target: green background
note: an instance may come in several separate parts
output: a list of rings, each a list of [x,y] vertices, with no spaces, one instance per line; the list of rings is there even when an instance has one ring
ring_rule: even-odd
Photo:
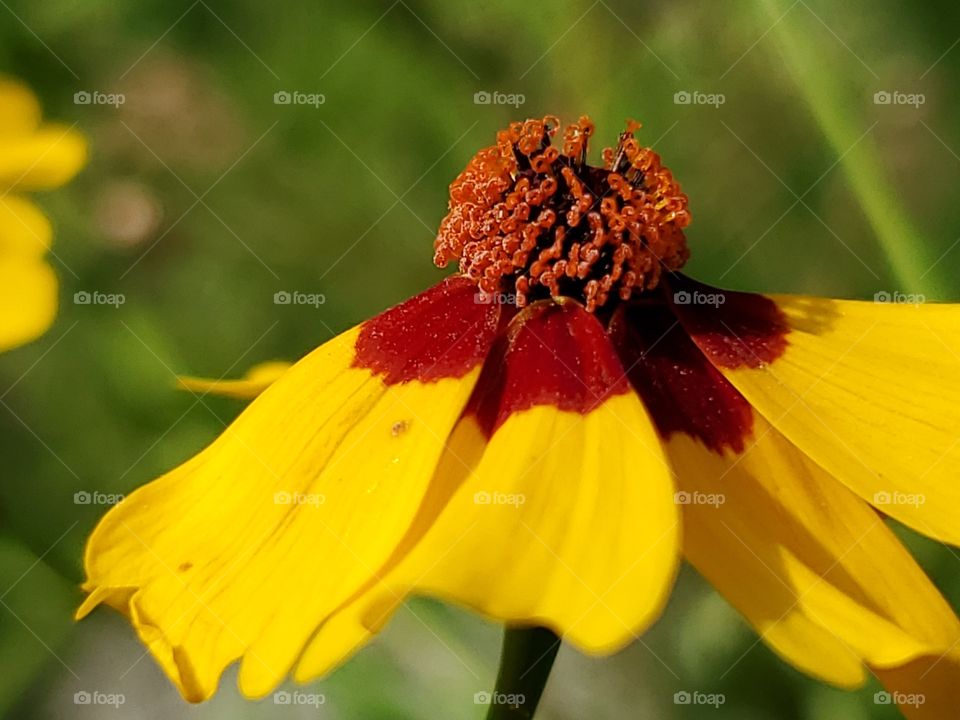
[[[959,6],[951,2],[786,0],[697,2],[455,3],[427,0],[383,2],[196,3],[8,0],[0,5],[0,69],[35,88],[50,118],[75,124],[91,139],[92,162],[71,185],[39,199],[54,221],[62,306],[55,326],[40,341],[0,356],[0,712],[12,718],[477,718],[472,694],[490,687],[496,666],[500,629],[467,613],[427,601],[413,602],[374,644],[322,684],[301,689],[327,698],[321,710],[242,700],[230,670],[214,700],[196,708],[184,705],[119,617],[105,610],[76,626],[83,539],[105,508],[74,503],[76,491],[126,493],[183,460],[212,440],[241,404],[174,390],[175,373],[234,377],[256,361],[298,357],[333,335],[441,278],[431,263],[433,234],[445,210],[447,186],[474,152],[510,120],[553,113],[568,121],[586,112],[597,122],[596,158],[631,116],[645,123],[640,140],[656,147],[691,197],[691,275],[731,288],[869,298],[879,291],[925,294],[928,300],[960,298],[960,208],[954,191],[960,172]],[[642,640],[618,656],[598,661],[563,649],[542,706],[541,718],[890,718],[897,712],[873,703],[876,682],[853,694],[834,690],[802,676],[771,654],[737,615],[694,572],[683,572],[666,615]],[[954,604],[960,595],[959,558],[942,546],[909,535],[911,546]],[[694,689],[726,696],[721,708],[674,705],[674,692]],[[272,295],[281,290],[325,294],[321,308],[276,306]],[[121,708],[75,706],[78,690],[125,694]],[[85,290],[125,295],[120,308],[75,305],[73,294]],[[74,104],[75,91],[125,94],[120,108]],[[526,96],[521,107],[474,104],[474,93],[485,90]],[[324,94],[321,107],[273,104],[275,91]],[[874,104],[877,91],[924,94],[919,107]],[[724,94],[721,106],[675,104],[681,91]]]

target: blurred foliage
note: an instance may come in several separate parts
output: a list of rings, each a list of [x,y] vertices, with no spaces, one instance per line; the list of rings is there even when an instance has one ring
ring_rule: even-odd
[[[238,411],[238,403],[174,391],[174,374],[237,376],[256,361],[298,357],[332,335],[427,286],[441,275],[431,264],[432,234],[444,212],[447,186],[473,153],[510,120],[553,112],[568,120],[588,112],[611,145],[627,116],[644,121],[641,140],[654,144],[692,197],[691,275],[728,287],[868,298],[878,291],[924,292],[932,299],[957,299],[960,213],[954,190],[960,171],[960,129],[957,125],[960,5],[949,2],[784,0],[672,3],[620,0],[535,5],[497,0],[467,5],[428,0],[285,3],[275,8],[254,2],[136,3],[8,0],[0,10],[0,69],[33,85],[51,117],[77,124],[92,139],[93,162],[74,184],[40,200],[55,222],[62,305],[58,322],[43,340],[0,357],[0,454],[5,472],[0,494],[0,712],[16,718],[130,717],[249,718],[316,717],[316,709],[242,701],[230,676],[213,702],[194,708],[183,705],[119,618],[107,612],[74,626],[83,539],[105,508],[74,501],[75,492],[127,493],[207,444]],[[872,704],[875,683],[852,695],[821,686],[781,663],[698,577],[685,572],[665,618],[640,642],[617,657],[598,661],[563,651],[544,701],[542,718],[891,718],[896,711]],[[471,693],[488,688],[497,664],[498,629],[469,614],[420,600],[399,614],[383,637],[315,689],[327,697],[319,716],[333,718],[479,718]],[[960,598],[956,555],[912,535],[907,539],[951,600]],[[694,688],[727,696],[721,708],[673,705],[673,692]],[[74,706],[74,691],[124,692],[120,709]],[[274,305],[273,293],[285,290],[325,294],[320,308]],[[125,294],[120,308],[74,305],[72,295],[83,290]],[[522,107],[473,104],[475,91],[523,93]],[[923,93],[920,107],[874,105],[876,91]],[[74,104],[74,92],[124,93],[122,107]],[[324,94],[320,107],[273,104],[277,91]],[[674,104],[682,91],[724,94],[720,107]]]

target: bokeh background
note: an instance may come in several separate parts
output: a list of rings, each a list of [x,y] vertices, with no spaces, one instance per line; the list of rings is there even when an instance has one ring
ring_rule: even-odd
[[[869,298],[879,292],[925,293],[927,299],[960,300],[960,204],[956,203],[960,164],[960,6],[947,0],[918,4],[909,0],[702,0],[683,3],[613,0],[534,4],[500,0],[464,4],[432,0],[252,2],[0,1],[0,70],[32,85],[49,117],[75,125],[90,138],[93,160],[73,184],[39,199],[56,224],[55,265],[63,286],[56,326],[41,340],[0,357],[0,713],[11,718],[480,718],[472,695],[491,686],[501,630],[465,612],[427,601],[412,602],[375,643],[327,680],[299,690],[324,696],[321,708],[242,700],[229,670],[215,699],[197,708],[184,705],[119,617],[105,610],[76,625],[83,540],[106,507],[76,502],[76,492],[126,493],[188,457],[217,435],[241,404],[175,390],[175,374],[235,376],[259,360],[296,358],[338,332],[433,283],[442,275],[431,263],[432,237],[445,208],[447,186],[474,151],[510,120],[555,113],[567,120],[588,112],[598,124],[596,154],[630,116],[644,122],[641,140],[657,148],[692,197],[691,274],[724,287]],[[539,715],[545,720],[623,718],[898,718],[895,709],[874,703],[875,682],[852,694],[811,681],[779,661],[700,577],[685,569],[665,616],[643,639],[616,657],[598,660],[562,650]],[[960,559],[949,549],[903,533],[954,606],[960,601]],[[276,291],[322,293],[327,301],[318,307],[274,305]],[[674,704],[674,692],[723,693],[720,708]],[[81,691],[123,694],[120,707],[76,705],[73,696]],[[74,292],[122,293],[121,307],[74,304]],[[122,106],[77,103],[77,92],[123,94]],[[277,92],[323,95],[323,104],[277,104]],[[501,93],[517,105],[474,102],[477,92]]]

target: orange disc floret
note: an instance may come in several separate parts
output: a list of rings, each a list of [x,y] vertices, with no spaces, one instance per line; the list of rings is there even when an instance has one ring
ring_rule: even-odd
[[[640,146],[634,135],[640,124],[630,120],[616,147],[603,150],[604,168],[587,165],[588,144],[595,127],[586,116],[564,129],[561,151],[550,143],[560,126],[557,118],[549,116],[512,124],[498,133],[496,144],[478,152],[450,186],[449,211],[441,224],[435,244],[435,262],[441,266],[458,259],[461,273],[475,281],[482,293],[514,293],[520,307],[539,297],[564,296],[580,299],[591,313],[613,298],[626,299],[657,286],[662,272],[680,269],[689,257],[683,230],[691,222],[686,197],[655,151]]]

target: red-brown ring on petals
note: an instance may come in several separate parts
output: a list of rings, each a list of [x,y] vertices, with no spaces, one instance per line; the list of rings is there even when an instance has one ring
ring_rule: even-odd
[[[478,293],[474,283],[460,276],[452,276],[414,297],[389,309],[363,324],[356,342],[353,366],[366,368],[381,376],[386,385],[410,381],[431,382],[446,378],[462,377],[484,361],[493,345],[504,306],[485,301]]]
[[[611,320],[609,332],[634,389],[640,397],[661,437],[668,439],[675,433],[680,432],[698,440],[709,449],[722,454],[726,447],[738,453],[742,452],[753,428],[753,410],[748,402],[711,363],[686,333],[666,304],[626,304],[618,308]]]
[[[667,296],[671,303],[673,311],[695,343],[714,365],[727,369],[735,369],[743,367],[758,368],[774,362],[783,355],[789,343],[790,327],[784,314],[773,300],[757,293],[723,290],[704,284],[678,273],[667,278]]]
[[[589,413],[610,397],[630,391],[623,367],[602,323],[575,301],[556,302],[547,300],[535,303],[518,313],[498,339],[483,370],[466,412],[475,415],[483,431],[489,436],[513,414],[539,405],[549,405],[561,411]]]

